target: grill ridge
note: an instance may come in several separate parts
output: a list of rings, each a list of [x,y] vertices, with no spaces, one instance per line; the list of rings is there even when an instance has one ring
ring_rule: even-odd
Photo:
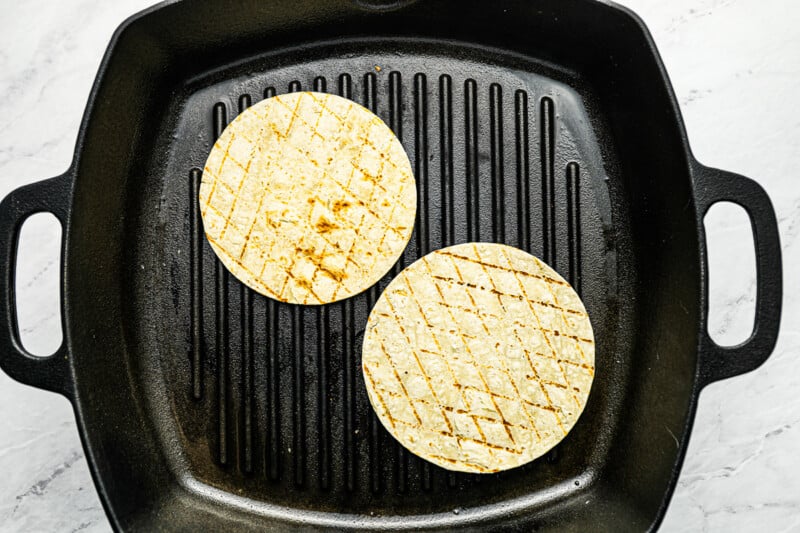
[[[228,335],[228,271],[217,257],[216,264],[216,291],[215,308],[217,340],[216,345],[217,367],[218,436],[219,450],[218,460],[222,465],[226,465],[228,461],[228,398],[229,394],[228,365],[229,354]],[[219,138],[227,124],[227,106],[222,102],[215,104],[213,111],[213,134],[215,140]]]
[[[542,167],[542,203],[543,225],[543,254],[545,262],[555,269],[556,265],[556,245],[555,194],[555,178],[554,163],[555,153],[554,146],[555,142],[554,135],[554,102],[549,96],[541,99],[541,139],[540,143]]]
[[[569,273],[568,278],[570,283],[578,294],[581,295],[581,275],[580,271],[581,257],[580,200],[580,168],[578,162],[571,162],[566,166],[567,184],[568,235],[569,249]]]
[[[466,172],[467,187],[466,202],[466,210],[468,225],[467,232],[469,241],[479,241],[481,237],[479,214],[479,185],[478,162],[478,122],[477,99],[477,89],[475,80],[470,78],[465,81],[464,88],[465,132]]]
[[[493,83],[490,87],[490,133],[492,202],[493,209],[492,216],[492,239],[496,242],[505,242],[505,213],[504,190],[503,145],[502,91],[499,84]]]
[[[244,472],[249,473],[253,472],[253,407],[254,399],[253,368],[254,364],[253,357],[253,305],[252,298],[253,292],[240,282],[239,287],[240,291],[242,326],[242,381],[240,391],[241,410],[243,419],[241,423],[242,428],[239,432],[243,437],[241,441],[240,460],[240,469]],[[250,95],[244,94],[239,97],[238,105],[240,114],[252,104]]]
[[[279,381],[278,367],[279,363],[278,357],[279,349],[279,327],[278,306],[275,300],[268,298],[266,300],[265,321],[267,340],[267,403],[265,433],[265,461],[267,477],[274,482],[281,478],[281,437]],[[264,98],[274,97],[277,93],[275,88],[271,86],[264,89]]]
[[[371,412],[368,416],[368,443],[370,490],[375,494],[379,493],[382,487],[381,462],[380,423]],[[363,78],[363,105],[373,113],[378,114],[377,87],[376,73],[368,71]],[[367,289],[367,308],[372,309],[378,297],[378,288],[377,284]]]
[[[401,72],[393,71],[389,75],[388,85],[389,105],[389,126],[401,142],[403,140],[402,85]],[[398,493],[405,493],[408,489],[408,479],[409,455],[406,449],[390,438],[389,443],[395,454],[395,488]],[[405,265],[405,251],[399,258],[392,269],[392,277],[397,276],[403,269]],[[424,196],[424,192],[420,191],[420,185],[417,179],[418,213],[419,215],[419,198]],[[387,438],[384,432],[384,441]],[[418,160],[415,155],[414,160]],[[375,427],[379,427],[376,422]]]
[[[202,259],[203,236],[202,223],[199,206],[199,192],[202,175],[202,170],[195,168],[190,171],[190,233],[191,237],[190,246],[191,265],[190,282],[191,304],[191,323],[192,397],[196,400],[201,400],[203,391],[203,373],[202,369],[204,360],[203,338],[202,302],[203,294],[202,271],[203,266]]]
[[[454,202],[453,159],[453,139],[452,78],[447,74],[440,76],[440,126],[442,201],[442,246],[446,247],[455,243]]]
[[[529,137],[528,96],[526,91],[520,89],[515,92],[515,146],[518,211],[517,221],[518,229],[518,244],[520,248],[531,253],[530,208],[530,194]]]

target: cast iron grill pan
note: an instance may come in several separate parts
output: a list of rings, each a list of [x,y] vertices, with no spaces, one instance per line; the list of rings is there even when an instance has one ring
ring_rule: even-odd
[[[699,164],[691,153],[673,92],[646,27],[622,7],[591,0],[294,0],[188,1],[161,4],[129,19],[113,36],[90,97],[71,166],[63,175],[13,191],[0,205],[0,367],[16,380],[65,395],[72,402],[91,471],[112,525],[119,530],[154,531],[325,529],[449,530],[457,526],[528,531],[644,530],[657,526],[666,511],[686,449],[700,390],[709,383],[756,369],[772,352],[778,333],[782,293],[780,244],[774,211],[766,193],[752,179]],[[492,475],[452,474],[410,455],[385,432],[369,406],[360,371],[361,341],[369,310],[393,276],[427,251],[472,240],[509,243],[544,259],[579,289],[596,336],[596,376],[585,411],[569,435],[547,455],[523,467]],[[267,95],[309,89],[344,95],[375,111],[400,137],[412,163],[418,188],[418,216],[410,243],[398,264],[374,288],[345,301],[317,308],[280,304],[247,290],[218,263],[203,234],[196,201],[201,170],[217,136],[240,111]],[[753,336],[737,347],[718,347],[707,334],[708,276],[703,216],[718,201],[732,201],[748,211],[754,235],[758,286]],[[64,344],[49,358],[34,358],[21,346],[15,314],[14,270],[19,229],[26,218],[39,210],[52,212],[64,226],[62,277]]]

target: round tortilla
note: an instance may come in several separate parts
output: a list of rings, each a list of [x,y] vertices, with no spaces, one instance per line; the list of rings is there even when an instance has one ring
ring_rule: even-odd
[[[199,196],[204,229],[214,251],[231,273],[255,291],[282,302],[301,304],[322,304],[341,300],[359,293],[376,283],[399,258],[411,236],[416,210],[416,188],[410,162],[399,140],[384,122],[366,108],[339,96],[310,92],[300,92],[271,97],[247,109],[228,125],[213,147],[204,168]]]
[[[489,473],[517,467],[543,455],[566,436],[584,409],[594,376],[594,338],[590,320],[578,295],[558,273],[532,255],[505,245],[469,242],[435,251],[414,262],[389,284],[370,314],[363,344],[362,365],[369,399],[383,425],[407,450],[448,470]]]

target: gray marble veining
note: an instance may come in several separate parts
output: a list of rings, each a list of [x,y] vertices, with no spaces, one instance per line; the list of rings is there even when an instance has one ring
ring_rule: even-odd
[[[800,531],[800,389],[800,303],[796,297],[800,276],[793,274],[800,262],[800,184],[796,176],[800,163],[800,107],[794,103],[800,91],[800,3],[789,0],[623,0],[649,25],[673,81],[696,157],[705,164],[738,172],[758,180],[770,193],[779,217],[786,275],[783,326],[778,346],[770,360],[755,373],[711,385],[703,393],[683,470],[662,531]],[[112,32],[125,17],[150,4],[149,0],[68,0],[60,1],[0,2],[0,192],[0,197],[23,184],[59,174],[68,166],[83,109],[95,72]],[[68,401],[57,396],[20,385],[0,374],[0,531],[106,531],[110,529],[91,479]],[[753,256],[739,242],[746,223],[733,209],[723,209],[710,228],[713,328],[716,338],[728,341],[745,338],[752,324],[752,313],[745,310],[755,296],[754,287],[730,285],[744,274],[730,266],[740,254]],[[56,345],[50,335],[58,315],[32,305],[23,311],[30,320],[26,335],[45,348]],[[53,267],[34,252],[28,257],[37,268],[25,268],[19,281],[45,293],[54,287],[37,282]],[[43,231],[32,239],[34,250],[56,240],[53,232]]]

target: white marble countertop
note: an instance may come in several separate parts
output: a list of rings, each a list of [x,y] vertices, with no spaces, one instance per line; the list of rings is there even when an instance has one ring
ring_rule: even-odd
[[[694,153],[703,163],[743,174],[759,181],[770,194],[778,214],[782,239],[786,295],[796,295],[800,277],[793,273],[800,264],[800,182],[796,176],[800,163],[800,34],[800,2],[786,0],[622,0],[647,22],[666,64],[679,99]],[[785,298],[781,336],[772,358],[756,372],[711,385],[702,394],[684,467],[662,531],[800,531],[800,307],[800,299]],[[112,32],[125,17],[151,4],[150,0],[27,0],[23,2],[0,1],[0,198],[20,185],[59,174],[68,167],[83,110],[96,70]],[[59,396],[17,384],[0,371],[0,531],[106,531],[110,529],[89,473],[69,403]],[[740,237],[748,222],[733,209],[718,209],[710,228],[713,334],[729,343],[746,337],[751,325],[754,282],[744,269],[730,266],[754,255]],[[30,318],[25,333],[32,346],[46,349],[58,345],[57,315],[34,304],[38,297],[24,301],[23,315]],[[21,273],[19,281],[53,297],[56,283],[32,283],[46,277],[54,265],[42,261],[41,251],[58,240],[56,234],[39,225],[29,258],[39,266]]]

